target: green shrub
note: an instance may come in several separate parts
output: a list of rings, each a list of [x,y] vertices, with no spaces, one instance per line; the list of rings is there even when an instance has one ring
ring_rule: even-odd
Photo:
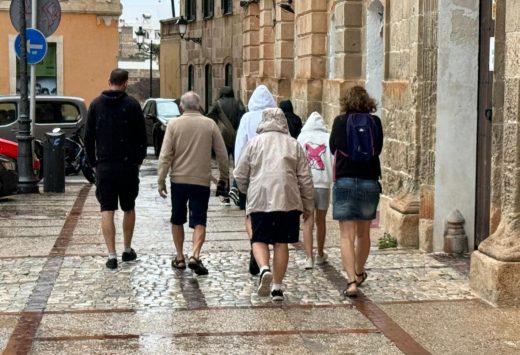
[[[396,248],[398,243],[397,244],[397,239],[393,237],[389,234],[385,232],[383,236],[384,237],[379,238],[378,241],[378,245],[379,249],[385,249],[392,248]]]

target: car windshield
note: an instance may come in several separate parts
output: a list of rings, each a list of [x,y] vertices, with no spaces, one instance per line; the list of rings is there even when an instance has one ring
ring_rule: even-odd
[[[162,102],[157,102],[157,114],[160,116],[169,116],[167,117],[176,116],[180,116],[180,112],[178,107],[176,103],[173,101],[160,101]]]

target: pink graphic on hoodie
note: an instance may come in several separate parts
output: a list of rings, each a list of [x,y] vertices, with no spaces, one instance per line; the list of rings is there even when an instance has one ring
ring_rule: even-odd
[[[307,160],[311,169],[318,170],[325,170],[325,165],[323,160],[322,155],[326,152],[327,148],[325,144],[316,145],[311,143],[307,143],[304,147],[305,147],[307,155]]]

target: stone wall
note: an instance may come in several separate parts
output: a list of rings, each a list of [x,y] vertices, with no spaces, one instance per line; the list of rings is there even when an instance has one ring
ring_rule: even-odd
[[[520,68],[518,64],[520,60],[520,3],[515,0],[498,1],[497,17],[495,32],[499,44],[496,48],[496,66],[498,70],[495,88],[495,105],[502,109],[493,117],[498,119],[493,126],[493,203],[499,203],[500,221],[496,231],[479,245],[479,250],[472,255],[470,284],[477,293],[492,303],[508,306],[520,306],[520,142]]]

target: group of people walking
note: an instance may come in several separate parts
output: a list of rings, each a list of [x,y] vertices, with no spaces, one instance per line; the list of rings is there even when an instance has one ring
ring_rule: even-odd
[[[259,275],[257,294],[279,301],[284,299],[282,286],[289,259],[288,243],[299,242],[300,220],[303,220],[303,237],[306,255],[305,268],[312,269],[314,265],[326,263],[328,258],[324,250],[326,231],[326,218],[332,188],[333,218],[340,223],[342,261],[348,280],[343,295],[357,297],[358,288],[367,278],[365,267],[370,248],[370,222],[375,218],[381,187],[379,180],[381,173],[379,158],[383,142],[381,121],[374,115],[376,104],[361,86],[349,88],[343,101],[345,113],[335,118],[330,135],[323,117],[317,112],[312,112],[302,128],[302,122],[295,114],[290,100],[277,107],[275,99],[264,84],[254,90],[248,103],[248,111],[242,115],[244,108],[227,88],[221,89],[221,96],[206,117],[200,113],[200,97],[194,92],[186,92],[180,99],[182,115],[168,122],[159,159],[158,172],[158,193],[165,199],[168,193],[166,178],[169,173],[172,211],[170,220],[176,255],[171,264],[173,268],[182,270],[188,267],[198,275],[209,274],[199,255],[205,239],[211,178],[211,161],[213,152],[219,167],[218,194],[232,198],[245,212],[245,230],[251,242],[250,273]],[[101,205],[102,229],[109,252],[107,268],[117,269],[115,246],[114,212],[118,207],[118,201],[124,213],[123,228],[125,250],[121,261],[133,261],[137,256],[131,246],[135,217],[134,206],[139,184],[138,171],[146,153],[146,140],[143,114],[135,100],[125,94],[128,73],[116,68],[109,78],[109,89],[94,101],[89,109],[85,138],[89,162],[96,167],[97,181],[96,195]],[[187,221],[193,230],[193,252],[186,261],[184,253],[184,225]],[[234,157],[233,185],[229,191],[229,155]],[[313,253],[313,226],[317,229],[317,255]],[[270,261],[269,245],[273,245],[273,262]]]

